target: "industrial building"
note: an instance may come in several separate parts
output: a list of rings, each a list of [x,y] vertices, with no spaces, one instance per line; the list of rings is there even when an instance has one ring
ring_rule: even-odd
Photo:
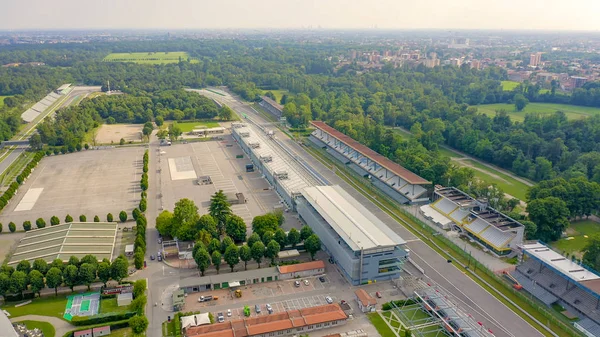
[[[325,274],[325,265],[323,261],[318,260],[314,261],[303,263],[289,265],[277,266],[280,276],[279,278],[283,280],[284,279],[303,278],[311,276],[320,275]]]
[[[419,176],[355,140],[320,121],[312,121],[311,124],[316,128],[308,139],[324,149],[335,158],[365,177],[369,178],[372,183],[392,198],[401,203],[421,203],[429,201],[431,182]]]
[[[302,197],[296,199],[298,214],[313,230],[319,237],[323,245],[324,250],[327,251],[342,273],[352,285],[356,285],[393,279],[399,277],[404,261],[408,254],[404,247],[406,242],[395,233],[364,206],[339,186],[319,186],[305,188],[302,193]]]
[[[313,331],[332,327],[336,327],[345,323],[348,317],[338,304],[328,304],[326,305],[275,313],[268,315],[263,315],[235,320],[229,320],[223,323],[188,327],[185,331],[185,337],[266,337],[292,335],[303,335]]]
[[[213,289],[222,289],[244,285],[275,281],[279,279],[279,272],[277,267],[268,267],[254,270],[250,270],[233,273],[212,275],[211,276],[197,277],[191,277],[180,280],[179,287],[182,290],[186,293],[192,293],[212,290]]]
[[[325,180],[299,159],[294,156],[282,145],[273,136],[273,132],[256,125],[247,123],[234,123],[232,126],[232,134],[234,138],[253,163],[256,169],[260,171],[278,194],[287,208],[295,210],[295,205],[294,198],[300,195],[302,190],[306,187],[320,185],[326,185]]]
[[[433,202],[429,205],[421,206],[421,213],[427,218],[434,222],[443,229],[448,229],[455,224],[460,230],[486,249],[500,256],[509,254],[523,243],[524,225],[489,206],[487,200],[476,200],[464,192],[454,187],[437,188],[434,193]]]
[[[277,103],[277,102],[266,96],[261,96],[262,100],[259,104],[260,106],[272,115],[278,118],[282,117],[282,114],[283,106]]]

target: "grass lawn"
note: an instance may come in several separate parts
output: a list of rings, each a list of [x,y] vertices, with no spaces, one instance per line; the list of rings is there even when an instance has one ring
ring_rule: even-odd
[[[11,317],[18,317],[28,315],[41,315],[57,317],[61,319],[65,319],[63,317],[67,301],[66,297],[60,295],[57,297],[52,296],[44,298],[37,298],[32,301],[33,302],[16,308],[14,305],[23,302],[13,303],[3,306],[2,309],[10,313]]]
[[[369,319],[374,326],[377,330],[381,337],[397,337],[394,333],[385,322],[381,316],[377,313],[370,313],[368,314],[367,314]]]
[[[112,330],[109,336],[112,337],[129,337],[134,336],[134,333],[133,333],[131,328],[127,327],[129,328],[123,328],[115,330]]]
[[[505,192],[521,200],[525,200],[527,191],[529,186],[511,177],[491,168],[469,159],[465,160],[454,162],[459,164],[463,163],[467,166],[471,166],[474,167],[475,175],[478,178],[489,183],[495,183]],[[497,175],[500,179],[496,178]]]
[[[45,337],[54,337],[55,335],[55,329],[50,323],[37,321],[27,320],[18,323],[22,323],[30,330],[32,330],[36,328],[40,329],[43,333]]]
[[[273,93],[276,99],[276,103],[280,103],[281,99],[284,94],[288,94],[289,97],[289,92],[286,90],[261,90],[261,94],[263,95],[267,92],[269,91]]]
[[[515,81],[501,81],[501,83],[503,91],[511,91],[517,87],[520,83]]]
[[[575,254],[577,257],[582,258],[581,251],[587,243],[590,236],[598,232],[600,228],[600,224],[590,220],[584,220],[571,223],[568,229],[567,228],[568,237],[558,240],[550,245],[561,253]]]
[[[140,53],[112,53],[106,56],[103,60],[105,62],[132,62],[140,64],[155,64],[178,63],[180,59],[182,60],[186,60],[190,59],[189,55],[185,52],[142,52]],[[197,60],[191,59],[190,62],[193,63],[197,63]]]
[[[8,97],[12,97],[10,96],[0,96],[0,106],[1,108],[4,104],[4,99]]]
[[[170,321],[172,322],[166,322],[168,321],[163,322],[162,327],[163,336],[174,336],[175,332],[175,321],[174,319]]]
[[[178,122],[178,125],[182,131],[182,132],[186,133],[191,131],[202,126],[209,128],[219,127],[219,123],[218,122],[208,121],[204,121],[202,122]]]
[[[108,298],[106,299],[101,299],[99,313],[120,312],[125,312],[128,310],[128,306],[123,306],[119,307],[117,303],[117,298]]]
[[[600,114],[600,108],[595,108],[563,104],[541,103],[530,103],[520,112],[515,111],[515,108],[513,104],[504,104],[501,103],[497,104],[486,104],[477,106],[479,112],[484,113],[489,116],[492,117],[496,115],[496,110],[504,109],[508,112],[512,120],[517,121],[523,121],[527,113],[551,114],[559,110],[565,112],[568,119],[579,119],[593,115]]]

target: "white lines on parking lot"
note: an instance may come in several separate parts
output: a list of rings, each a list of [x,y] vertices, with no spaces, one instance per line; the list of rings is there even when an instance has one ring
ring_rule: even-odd
[[[211,176],[213,182],[213,185],[216,191],[221,190],[226,193],[236,193],[238,192],[237,187],[236,187],[231,179],[223,178],[222,176],[219,178],[212,178],[214,176]]]
[[[253,218],[248,208],[245,204],[241,204],[239,205],[232,205],[231,208],[232,212],[242,218],[247,225],[248,227],[251,223]]]
[[[198,160],[198,165],[202,174],[202,175],[206,175],[210,176],[213,182],[220,178],[224,178],[223,174],[218,165],[213,155],[204,154],[201,158],[196,157]]]
[[[280,312],[290,310],[295,310],[307,308],[316,306],[327,305],[326,295],[315,295],[313,296],[305,297],[277,302],[271,304],[275,312]],[[334,303],[336,298],[332,297]]]

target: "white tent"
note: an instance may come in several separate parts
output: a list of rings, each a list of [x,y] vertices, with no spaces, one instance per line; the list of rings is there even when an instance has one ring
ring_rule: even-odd
[[[190,327],[200,326],[201,325],[210,324],[210,320],[209,315],[208,313],[201,313],[203,314],[198,314],[194,315],[181,317],[182,329],[186,329]]]

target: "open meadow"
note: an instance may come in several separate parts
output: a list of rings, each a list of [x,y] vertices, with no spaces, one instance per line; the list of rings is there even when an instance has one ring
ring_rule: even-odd
[[[527,113],[551,114],[557,111],[563,111],[566,115],[568,119],[579,119],[598,114],[600,114],[600,108],[587,107],[563,104],[543,103],[529,103],[521,112],[516,112],[514,104],[507,104],[499,103],[497,104],[488,104],[476,106],[478,111],[492,117],[496,115],[496,111],[502,109],[506,110],[513,121],[523,121]]]
[[[139,53],[112,53],[106,56],[103,60],[105,62],[132,62],[140,64],[156,64],[177,63],[181,61],[189,60],[193,63],[198,62],[197,60],[191,59],[187,52],[143,52]]]
[[[197,122],[178,122],[177,124],[183,133],[191,132],[195,129],[202,128],[202,127],[209,128],[219,127],[220,126],[218,122],[214,121],[199,121]],[[166,123],[164,124],[168,124],[170,123]]]
[[[520,83],[515,81],[501,81],[501,83],[503,91],[511,91],[515,89]]]
[[[589,238],[600,230],[600,223],[589,220],[583,220],[581,221],[572,222],[566,231],[567,236],[551,244],[551,246],[561,253],[567,253],[581,258],[582,256],[581,250],[584,248],[587,243]]]
[[[269,91],[274,94],[274,95],[276,99],[277,103],[280,103],[281,99],[284,94],[288,94],[289,96],[289,92],[286,90],[261,90],[263,95],[267,92]]]

